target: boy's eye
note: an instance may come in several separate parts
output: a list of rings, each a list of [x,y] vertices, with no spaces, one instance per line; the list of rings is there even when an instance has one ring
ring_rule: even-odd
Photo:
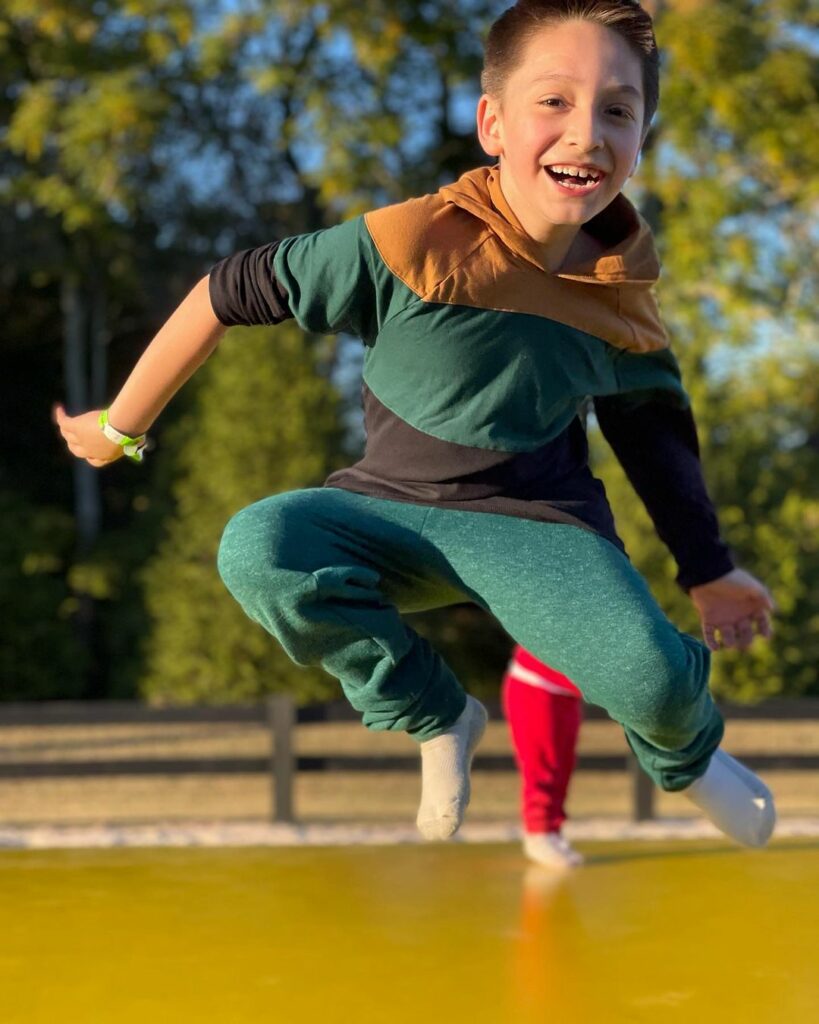
[[[609,112],[610,113],[619,118],[629,119],[633,116],[628,108],[617,105],[608,108]]]
[[[539,101],[539,105],[553,107],[558,107],[563,104],[563,100],[558,97],[548,97]]]

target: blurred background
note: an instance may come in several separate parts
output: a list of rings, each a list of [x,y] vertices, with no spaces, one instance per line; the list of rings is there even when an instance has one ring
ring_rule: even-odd
[[[107,404],[153,332],[212,263],[234,250],[330,225],[366,209],[432,190],[483,161],[472,131],[484,29],[507,4],[476,0],[360,0],[215,2],[211,0],[5,0],[0,15],[1,132],[0,137],[0,413],[0,701],[141,697],[159,703],[237,703],[285,689],[303,703],[339,696],[335,681],[317,671],[295,670],[270,637],[250,624],[219,581],[213,562],[222,527],[232,512],[270,493],[320,483],[331,469],[355,457],[362,442],[357,400],[360,345],[355,339],[305,337],[294,325],[230,331],[218,353],[177,398],[155,429],[156,449],[142,466],[121,463],[101,473],[68,458],[50,421],[51,405],[64,399],[72,413]],[[736,559],[770,586],[778,606],[773,643],[714,659],[716,692],[741,701],[819,694],[819,344],[815,328],[819,191],[819,19],[809,0],[675,0],[654,6],[664,67],[660,111],[629,193],[655,229],[665,269],[658,294],[697,413],[707,477]],[[628,551],[675,622],[695,632],[693,608],[674,583],[675,567],[592,422],[594,466],[605,480]],[[475,608],[456,608],[417,619],[474,693],[495,694],[511,643]]]

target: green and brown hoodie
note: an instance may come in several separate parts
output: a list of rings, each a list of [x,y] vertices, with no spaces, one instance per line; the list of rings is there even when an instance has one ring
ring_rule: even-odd
[[[497,168],[481,167],[435,193],[369,213],[341,225],[239,253],[218,264],[211,273],[211,297],[216,314],[225,325],[275,323],[292,316],[306,331],[357,334],[365,344],[363,395],[367,444],[362,460],[328,478],[327,485],[394,500],[572,524],[599,532],[621,548],[603,487],[590,473],[585,434],[577,414],[591,396],[601,426],[680,566],[680,584],[687,587],[716,578],[732,568],[702,477],[695,429],[687,398],[652,291],[660,269],[649,228],[622,194],[584,227],[603,244],[602,256],[564,271],[550,273],[501,194]]]

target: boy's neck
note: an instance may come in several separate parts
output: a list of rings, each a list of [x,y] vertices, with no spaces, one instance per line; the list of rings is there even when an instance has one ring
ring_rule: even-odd
[[[557,273],[566,271],[574,267],[594,261],[605,251],[605,245],[586,231],[582,225],[549,225],[544,229],[532,231],[528,229],[526,224],[521,222],[528,233],[539,246],[543,265],[548,272]]]
[[[583,261],[583,253],[586,249],[586,239],[592,242],[579,225],[548,225],[544,228],[539,228],[532,231],[524,224],[527,231],[539,247],[544,267],[551,273],[556,273],[575,263]]]
[[[504,173],[503,161],[501,160],[499,182],[505,199],[520,224],[526,232],[539,246],[543,265],[550,273],[556,273],[573,265],[587,262],[600,254],[605,248],[600,242],[582,229],[582,225],[573,225],[534,223],[523,203],[519,199],[513,184]]]
[[[561,272],[582,264],[587,264],[594,261],[606,251],[606,247],[604,243],[586,231],[584,227],[580,227],[573,241],[564,255],[562,262],[556,269]]]

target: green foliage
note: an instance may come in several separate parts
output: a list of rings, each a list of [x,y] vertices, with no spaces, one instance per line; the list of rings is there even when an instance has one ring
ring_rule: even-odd
[[[819,346],[813,325],[817,295],[815,259],[819,142],[805,126],[819,121],[819,70],[806,28],[809,4],[737,0],[716,4],[690,0],[667,4],[657,29],[666,60],[660,121],[637,182],[645,203],[661,211],[657,225],[664,269],[659,295],[697,416],[707,479],[719,510],[724,535],[740,563],[768,584],[779,606],[772,645],[757,641],[749,654],[721,653],[715,657],[713,679],[716,692],[746,700],[773,694],[819,693],[817,666],[819,601],[816,529],[819,512],[819,426],[816,382],[819,377]],[[597,437],[594,452],[630,554],[675,622],[694,633],[699,629],[692,607],[674,585],[675,568],[609,452]]]
[[[270,494],[321,483],[336,464],[339,442],[338,396],[322,371],[323,349],[307,340],[291,323],[274,328],[233,329],[199,376],[193,408],[169,443],[175,450],[174,511],[168,520],[165,538],[143,573],[151,627],[145,644],[147,664],[142,691],[154,701],[211,702],[249,700],[282,688],[305,700],[337,693],[334,681],[320,671],[297,670],[271,637],[249,621],[219,579],[215,565],[218,542],[227,519],[243,507]]]
[[[0,14],[0,108],[7,131],[0,142],[0,236],[6,256],[0,269],[1,356],[0,402],[19,428],[2,447],[4,538],[0,596],[10,611],[0,627],[5,693],[36,696],[88,694],[88,672],[98,677],[99,694],[130,695],[139,684],[156,699],[225,700],[296,686],[302,699],[337,691],[328,677],[294,670],[263,631],[247,621],[219,582],[213,562],[220,531],[232,511],[270,492],[320,482],[338,455],[338,409],[321,350],[288,327],[233,335],[167,417],[184,416],[161,434],[162,447],[147,470],[120,466],[103,474],[104,527],[95,547],[78,562],[58,504],[69,505],[70,473],[53,448],[33,465],[29,449],[43,450],[49,403],[59,397],[60,285],[77,280],[88,344],[82,362],[89,396],[107,358],[112,391],[151,332],[197,273],[224,252],[319,227],[372,206],[429,190],[482,160],[466,110],[477,91],[481,29],[505,4],[488,0],[323,2],[198,3],[194,0],[130,0],[121,4],[8,1]],[[750,657],[717,656],[715,678],[720,691],[745,697],[817,691],[817,468],[816,207],[819,176],[819,74],[815,5],[806,0],[668,0],[657,24],[665,65],[660,114],[635,187],[656,224],[665,270],[659,294],[697,413],[707,472],[728,538],[744,565],[772,586],[780,608],[774,645],[757,644]],[[629,550],[676,623],[695,631],[693,609],[674,583],[675,568],[606,447],[594,445]],[[476,610],[451,609],[418,620],[470,686],[491,687],[504,662],[509,641]],[[144,580],[150,615],[142,605],[138,569],[151,556]]]
[[[711,437],[708,464],[713,466],[713,491],[720,506],[726,536],[743,564],[751,565],[772,591],[778,608],[772,645],[757,644],[752,658],[740,658],[733,654],[722,659],[715,679],[724,691],[754,698],[774,693],[818,692],[819,636],[819,530],[819,359],[805,352],[783,349],[759,358],[745,374],[735,376],[720,398],[722,428]]]
[[[786,14],[796,5],[732,0],[717,5],[694,2],[672,4],[658,23],[658,36],[667,61],[657,138],[641,169],[641,186],[662,208],[660,237],[665,273],[661,294],[669,318],[686,322],[686,351],[690,351],[696,334],[693,358],[716,354],[725,343],[744,349],[756,343],[763,329],[770,331],[769,344],[778,336],[791,339],[811,319],[818,299],[815,269],[816,201],[819,194],[819,136],[805,127],[819,122],[819,64],[815,59],[816,33],[809,37],[800,23],[788,24]]]
[[[104,401],[122,381],[136,354],[191,280],[221,253],[333,222],[342,214],[434,184],[444,171],[440,147],[453,139],[448,88],[475,74],[479,46],[445,5],[371,3],[365,8],[261,0],[252,10],[188,0],[131,0],[125,4],[10,1],[0,13],[0,109],[8,129],[0,143],[0,237],[7,255],[0,276],[0,306],[6,324],[0,349],[5,360],[0,402],[20,426],[0,455],[14,487],[31,493],[33,502],[70,504],[71,468],[47,430],[49,403],[66,396],[66,386],[56,383],[65,336],[74,336],[73,408]],[[54,694],[75,668],[89,666],[85,694],[129,696],[140,678],[139,639],[151,629],[134,575],[157,533],[169,482],[159,460],[146,469],[116,468],[98,476],[104,506],[103,531],[79,564],[66,557],[59,572],[69,615],[54,622],[64,639],[53,650],[72,649],[83,621],[85,655],[65,671],[53,658]],[[77,303],[74,332],[67,330],[59,295],[69,281]],[[475,161],[461,131],[454,148],[459,169]],[[185,431],[167,435],[163,458],[167,466]],[[421,84],[427,131],[417,132]],[[293,477],[287,487],[324,477],[309,468],[305,479]],[[49,455],[32,463],[30,438]],[[214,514],[212,537],[217,538],[225,517]],[[483,3],[472,9],[478,21],[485,16]],[[10,374],[8,353],[20,353]],[[407,134],[417,139],[405,150]]]
[[[480,698],[497,697],[501,681],[514,644],[497,621],[486,612],[476,606],[460,605],[412,615],[408,617],[409,624],[426,638],[441,655],[469,692]]]
[[[161,3],[136,2],[112,11],[108,5],[70,4],[49,0],[37,4],[35,14],[30,4],[8,3],[0,21],[0,58],[4,69],[3,78],[13,81],[16,101],[9,111],[6,152],[17,159],[15,176],[4,180],[0,193],[7,202],[30,202],[58,220],[68,234],[81,230],[106,232],[126,215],[133,217],[143,197],[138,183],[152,164],[155,144],[170,106],[173,61],[190,35],[192,11],[185,1]]]
[[[84,690],[88,659],[79,635],[69,625],[76,599],[69,591],[64,576],[74,538],[71,517],[57,508],[36,507],[4,489],[0,493],[0,520],[4,524],[0,536],[0,631],[0,700],[49,699],[80,696]]]
[[[787,361],[780,353],[760,358],[747,374],[732,379],[730,388],[711,389],[709,415],[717,424],[709,440],[706,467],[710,488],[719,509],[723,534],[740,564],[752,570],[771,590],[777,606],[772,642],[756,641],[749,653],[722,652],[714,657],[713,685],[716,692],[733,699],[757,700],[765,696],[819,692],[816,667],[819,657],[819,496],[819,397],[815,362],[802,353]],[[694,608],[674,584],[675,564],[650,527],[650,521],[601,437],[593,436],[594,462],[606,485],[619,528],[632,560],[651,582],[652,589],[667,613],[680,627],[698,635],[699,629]]]

